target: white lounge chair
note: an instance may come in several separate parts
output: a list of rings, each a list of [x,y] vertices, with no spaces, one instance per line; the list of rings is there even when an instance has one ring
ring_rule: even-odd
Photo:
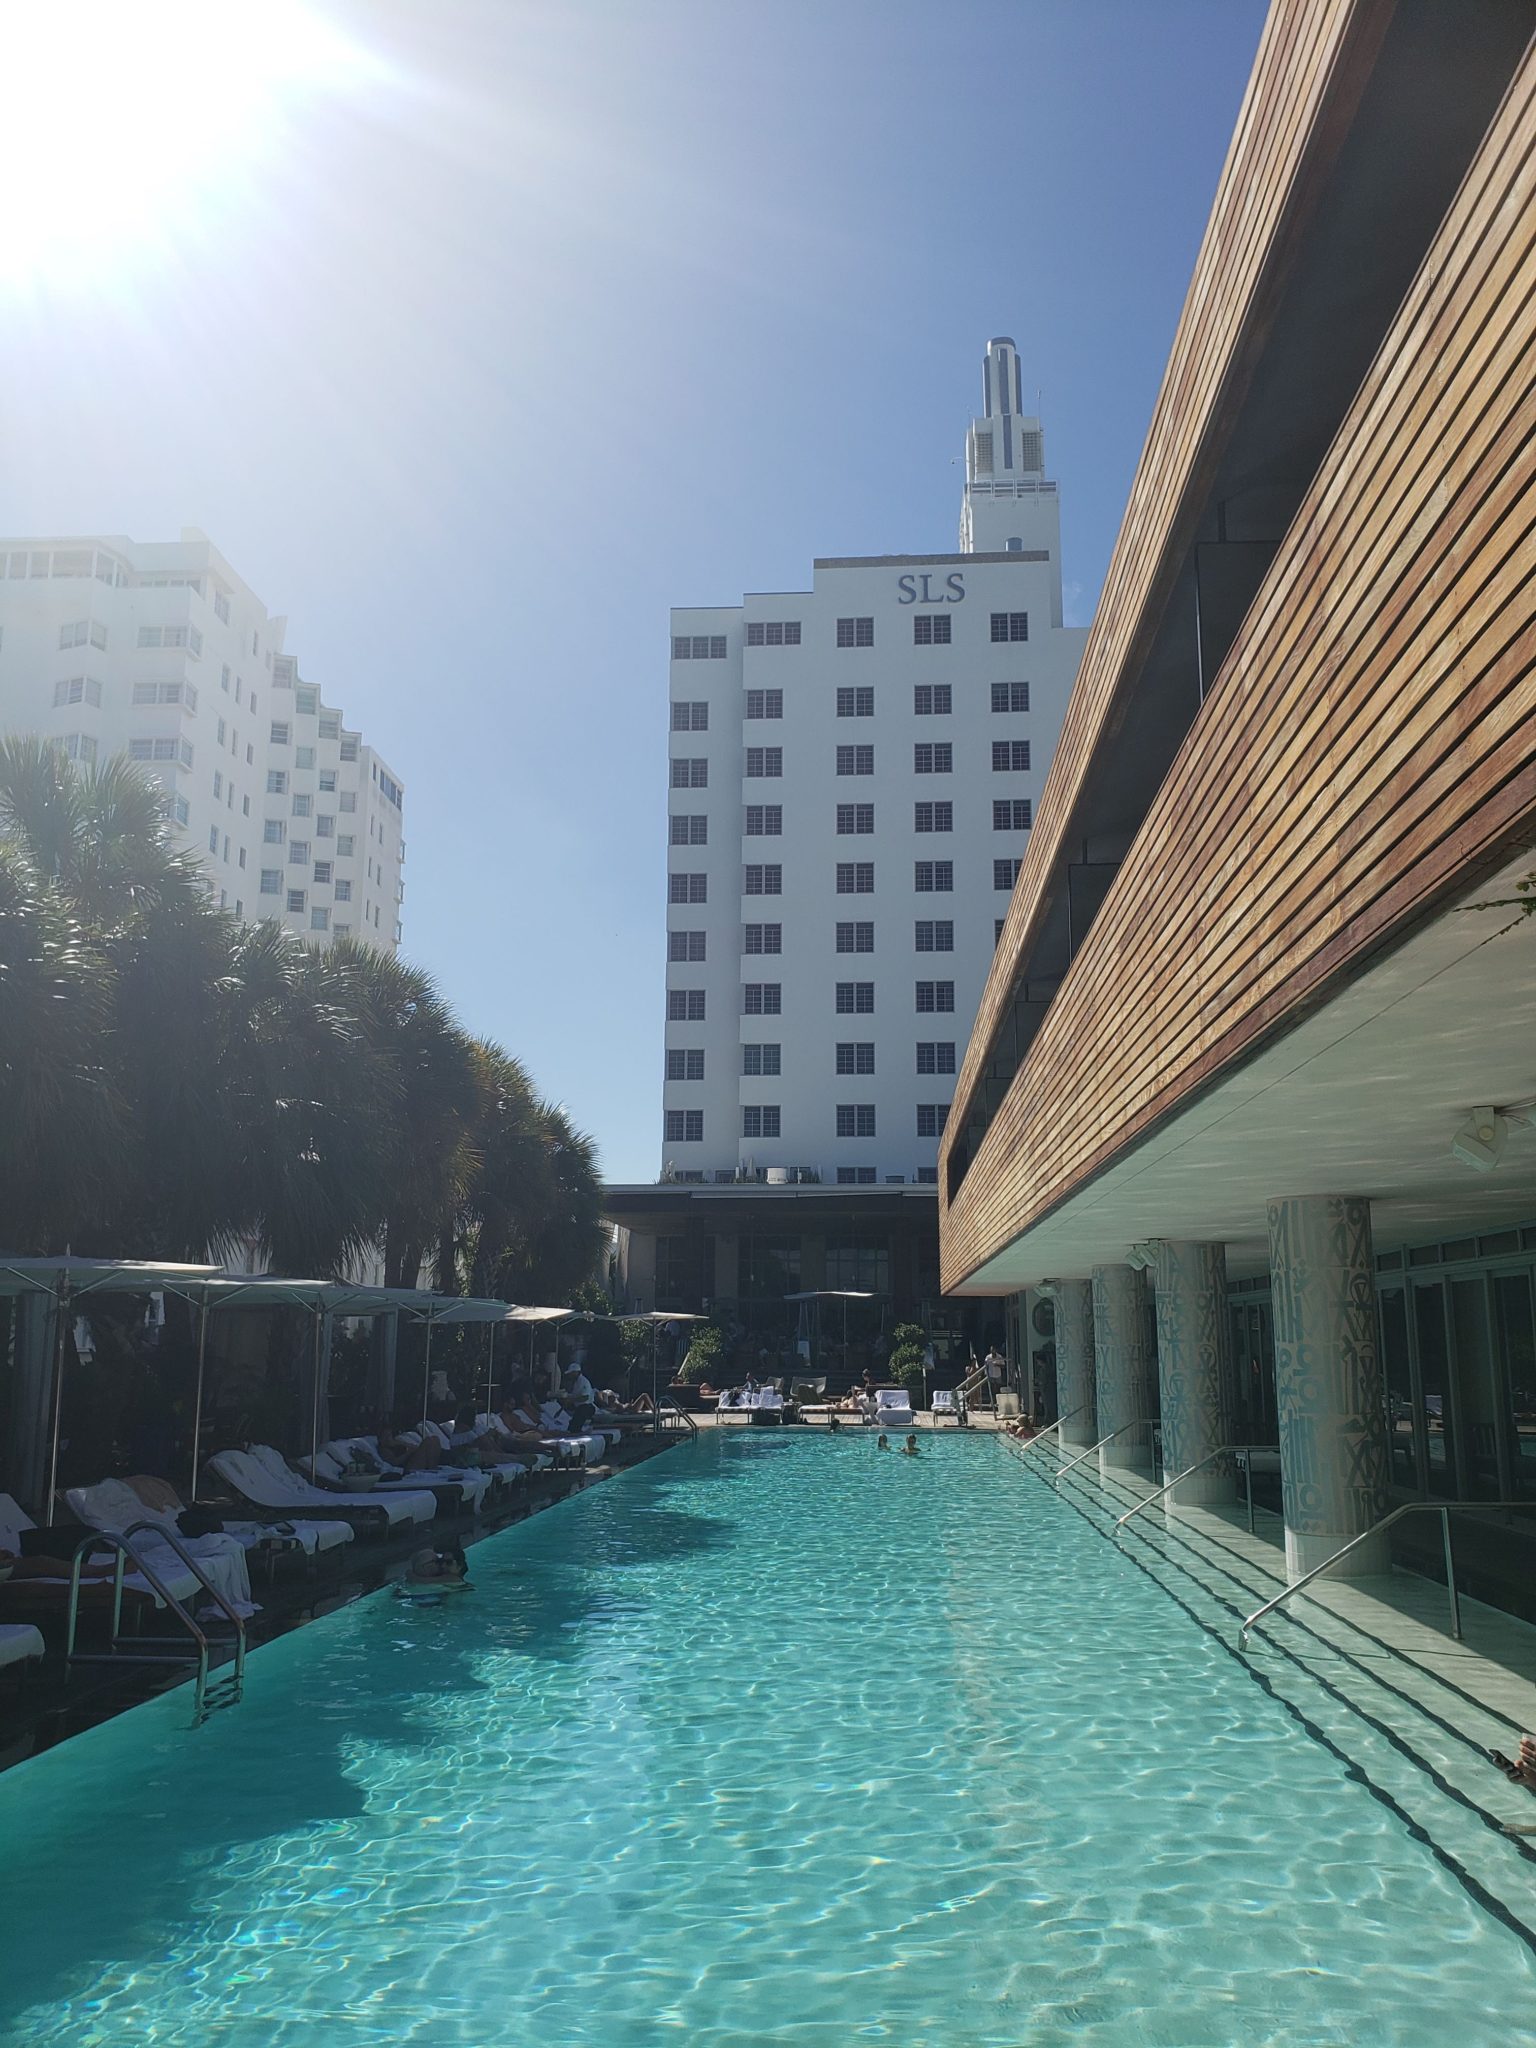
[[[493,1473],[460,1468],[436,1468],[406,1473],[385,1458],[375,1437],[335,1439],[322,1447],[315,1460],[314,1477],[338,1485],[344,1484],[353,1450],[360,1450],[375,1462],[383,1475],[360,1496],[368,1499],[377,1494],[426,1489],[449,1496],[445,1504],[450,1510],[468,1508],[477,1512],[495,1482]]]
[[[45,1647],[42,1633],[34,1625],[15,1623],[0,1624],[0,1668],[18,1667],[44,1656]]]
[[[283,1517],[299,1514],[306,1518],[350,1520],[355,1527],[382,1526],[389,1530],[430,1521],[437,1512],[436,1496],[429,1492],[405,1492],[377,1498],[372,1494],[347,1498],[323,1491],[291,1470],[274,1447],[256,1445],[245,1451],[233,1450],[218,1453],[208,1461],[214,1470],[245,1502]]]
[[[164,1560],[166,1569],[162,1570],[160,1558],[153,1559],[154,1568],[170,1593],[184,1603],[200,1598],[205,1590],[194,1575],[167,1551]],[[35,1530],[38,1526],[11,1496],[0,1494],[0,1547],[20,1552],[22,1534]],[[68,1595],[68,1578],[28,1579],[27,1586],[40,1599],[56,1597],[62,1606]],[[126,1567],[123,1582],[125,1589],[162,1605],[158,1591],[140,1572]],[[66,1563],[86,1529],[82,1527],[78,1533],[62,1529],[58,1534],[58,1554]],[[106,1563],[111,1554],[104,1549],[96,1554],[96,1562]],[[97,1583],[94,1575],[86,1584]],[[53,1594],[38,1589],[53,1588]]]
[[[224,1516],[221,1509],[209,1509],[222,1523],[223,1533],[239,1538],[248,1551],[273,1543],[285,1548],[290,1546],[301,1554],[311,1557],[342,1548],[356,1539],[350,1524],[337,1521],[259,1521],[233,1520]],[[163,1520],[180,1535],[179,1517],[187,1505],[179,1500],[161,1505],[170,1483],[135,1475],[124,1482],[141,1501],[146,1516]],[[145,1490],[149,1486],[160,1491],[146,1499]]]
[[[877,1427],[886,1430],[910,1430],[914,1419],[907,1391],[903,1388],[879,1388],[876,1393],[875,1420]]]
[[[931,1401],[931,1412],[936,1425],[941,1416],[952,1417],[958,1424],[960,1413],[955,1391],[951,1390],[937,1390],[933,1393]]]
[[[247,1546],[233,1534],[212,1533],[195,1538],[179,1537],[180,1543],[206,1579],[238,1613],[248,1616],[258,1611],[252,1597],[246,1554]],[[110,1479],[85,1488],[70,1488],[66,1494],[67,1505],[84,1527],[119,1535],[148,1521],[162,1527],[172,1525],[169,1517],[152,1515],[132,1489],[120,1480]],[[185,1573],[185,1565],[170,1545],[139,1526],[129,1540],[148,1568],[169,1585],[173,1577]],[[186,1598],[178,1589],[177,1598]]]
[[[473,1445],[491,1429],[490,1419],[476,1417],[473,1429],[467,1432],[455,1433],[449,1431],[439,1422],[429,1420],[427,1427],[430,1437],[440,1445],[446,1454],[467,1444]],[[516,1483],[528,1477],[531,1461],[519,1455],[500,1458],[495,1465],[478,1469],[510,1483]]]
[[[555,1435],[562,1437],[565,1442],[586,1447],[582,1453],[583,1461],[589,1463],[602,1459],[606,1454],[611,1442],[618,1443],[620,1432],[606,1432],[595,1428],[581,1434],[572,1434],[572,1417],[558,1403],[550,1401],[542,1404],[539,1411],[540,1421]]]
[[[554,1453],[528,1448],[518,1445],[515,1456],[510,1462],[512,1469],[537,1473],[548,1469],[554,1464]],[[475,1433],[477,1437],[500,1433],[502,1429],[499,1417],[487,1414],[475,1416]],[[498,1471],[504,1468],[497,1466]]]

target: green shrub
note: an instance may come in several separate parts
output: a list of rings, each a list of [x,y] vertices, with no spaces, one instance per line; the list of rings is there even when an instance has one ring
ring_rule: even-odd
[[[698,1324],[694,1328],[689,1350],[678,1375],[680,1381],[686,1384],[698,1384],[718,1370],[718,1363],[723,1344],[721,1332],[713,1324]]]
[[[910,1396],[922,1396],[924,1392],[924,1362],[922,1349],[916,1344],[902,1344],[892,1351],[887,1368],[890,1382],[905,1388]]]

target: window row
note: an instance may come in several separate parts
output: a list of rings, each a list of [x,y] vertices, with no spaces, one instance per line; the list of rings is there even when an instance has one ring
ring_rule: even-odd
[[[62,624],[59,633],[59,648],[63,650],[88,645],[105,651],[107,645],[107,628],[103,623],[87,619]]]
[[[346,879],[334,879],[332,863],[321,861],[314,864],[312,879],[316,885],[332,887],[334,900],[339,903],[352,901],[353,883]],[[260,870],[260,894],[271,895],[284,893],[283,872],[280,868]],[[290,902],[290,909],[303,909],[303,902]],[[286,892],[292,897],[300,892],[290,889]]]
[[[768,646],[799,645],[801,641],[801,621],[762,621],[748,623],[746,629],[746,645],[751,646]]]
[[[878,1178],[875,1166],[839,1165],[836,1170],[836,1184],[841,1185],[872,1185]],[[915,1181],[920,1184],[931,1184],[937,1181],[937,1168],[932,1166],[918,1166],[914,1176]],[[901,1179],[899,1175],[886,1178]]]
[[[954,983],[948,980],[920,980],[915,983],[915,1011],[920,1014],[953,1014],[955,1006]],[[836,982],[833,1011],[840,1016],[874,1014],[875,994],[873,982]],[[667,1018],[669,1022],[705,1021],[707,1016],[706,991],[702,989],[672,989],[667,992]],[[782,984],[774,983],[743,983],[743,1014],[781,1014]],[[951,1071],[939,1065],[934,1071]],[[761,1071],[778,1071],[765,1067]]]
[[[835,1105],[835,1128],[837,1137],[873,1138],[877,1135],[875,1105],[864,1103]],[[779,1138],[782,1133],[782,1105],[744,1105],[741,1109],[741,1136],[745,1138]],[[703,1111],[671,1108],[664,1113],[665,1140],[669,1143],[703,1142]],[[948,1114],[949,1104],[916,1105],[916,1135],[937,1137]],[[838,1168],[840,1182],[846,1173],[863,1170]],[[868,1169],[870,1180],[874,1169]]]
[[[953,800],[921,800],[914,804],[914,830],[921,834],[949,833],[955,828]],[[997,799],[992,804],[992,828],[998,831],[1022,831],[1032,826],[1032,799]],[[669,819],[669,843],[674,846],[708,845],[708,816],[701,814],[676,814]],[[744,808],[743,836],[782,836],[783,813],[781,805],[749,805]],[[836,805],[835,830],[841,836],[873,834],[875,828],[874,803]],[[707,781],[706,764],[673,761],[673,787],[704,786]],[[690,777],[693,768],[706,770],[696,783]],[[56,696],[56,703],[81,701],[78,695],[68,698]],[[342,809],[355,807],[346,794],[341,797]],[[99,695],[85,700],[99,703]]]
[[[673,660],[725,659],[727,646],[726,635],[704,635],[700,636],[674,636],[672,642],[672,656]]]
[[[203,642],[199,629],[183,625],[139,626],[136,645],[141,649],[160,648],[187,648],[194,657],[202,655]]]
[[[949,860],[920,860],[914,863],[913,885],[915,893],[952,893],[954,888],[954,862]],[[668,875],[668,903],[675,905],[701,904],[708,901],[708,873],[699,872],[675,872]],[[874,862],[840,862],[835,865],[835,894],[873,894],[875,885]],[[777,896],[783,893],[782,863],[746,864],[743,870],[743,894]],[[1023,861],[1009,857],[993,861],[993,888],[1001,890],[1014,888]],[[308,818],[311,814],[312,798],[297,794],[293,799],[293,816]],[[317,836],[330,836],[334,820],[320,813]]]

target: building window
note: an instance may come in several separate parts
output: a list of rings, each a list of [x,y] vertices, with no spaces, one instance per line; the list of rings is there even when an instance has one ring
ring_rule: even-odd
[[[315,767],[315,749],[311,746],[301,745],[296,748],[295,753],[296,769],[311,770]]]
[[[668,933],[668,960],[673,963],[703,961],[706,957],[706,934],[702,931],[673,931]]]
[[[936,892],[940,893],[951,892],[953,888],[953,861],[916,861],[914,871],[914,891],[921,893]]]
[[[339,714],[322,714],[319,719],[317,730],[319,739],[335,741],[339,739]]]
[[[778,923],[750,923],[744,926],[744,942],[743,949],[746,954],[778,954],[782,952],[782,926]]]
[[[356,811],[356,805],[357,801],[356,792],[348,791],[340,794],[338,807],[342,813],[352,813]]]
[[[674,660],[697,659],[724,659],[726,655],[726,638],[722,635],[673,636],[672,651]]]
[[[218,854],[219,831],[217,825],[210,827],[209,840],[209,849],[210,853]]]
[[[751,646],[777,646],[801,644],[801,621],[762,621],[748,623],[746,630],[746,645]]]
[[[783,747],[749,747],[746,751],[745,775],[749,778],[775,778],[782,777]]]
[[[668,1143],[694,1143],[703,1141],[703,1110],[666,1110],[665,1115],[665,1138]]]
[[[292,801],[291,816],[298,818],[309,818],[312,814],[313,800],[310,795],[300,793],[293,796]]]
[[[949,1109],[949,1104],[917,1104],[916,1109],[916,1134],[921,1137],[936,1137],[940,1135]]]
[[[835,1070],[837,1074],[873,1074],[875,1070],[875,1047],[872,1041],[857,1042],[837,1042],[835,1049]]]
[[[339,757],[342,762],[356,762],[359,758],[359,735],[344,734],[341,739]]]
[[[310,846],[307,840],[289,840],[288,853],[288,864],[293,865],[308,865],[310,858]]]
[[[951,800],[936,801],[918,801],[914,808],[914,829],[920,833],[943,833],[953,830],[953,804]]]
[[[266,788],[268,794],[284,795],[288,793],[288,771],[270,769],[267,773]]]
[[[701,903],[707,901],[707,873],[673,873],[668,876],[669,902],[676,904]]]
[[[323,793],[335,793],[337,786],[337,775],[335,770],[320,771],[318,782],[318,788]]]
[[[782,895],[782,866],[778,864],[748,864],[744,872],[744,894],[749,895]]]
[[[952,617],[948,614],[920,614],[913,617],[913,640],[915,645],[949,645],[952,638]]]
[[[874,949],[874,926],[872,921],[850,922],[837,922],[835,929],[835,949],[839,954],[854,953],[872,953]]]
[[[261,869],[260,874],[260,893],[264,895],[276,895],[282,892],[281,869]]]
[[[835,993],[835,1010],[837,1014],[874,1014],[874,984],[867,982],[837,982]]]
[[[667,1002],[667,1021],[703,1021],[706,1015],[705,1000],[705,991],[700,989],[677,989],[668,991]]]
[[[874,749],[872,745],[839,745],[835,751],[835,773],[840,776],[863,775],[874,775]]]
[[[353,857],[355,845],[355,836],[350,834],[338,834],[336,841],[336,850],[338,857],[349,858]]]
[[[996,713],[1025,712],[1029,711],[1029,683],[1025,681],[994,682],[991,686],[991,712]]]
[[[230,620],[230,607],[228,598],[222,593],[216,592],[213,599],[213,603],[216,615],[223,623],[228,624]]]
[[[862,1185],[873,1184],[876,1180],[876,1168],[872,1165],[867,1166],[839,1166],[836,1170],[837,1185]]]
[[[778,805],[751,806],[745,807],[744,831],[746,836],[780,836],[782,832],[782,807]]]
[[[333,876],[333,863],[327,860],[317,860],[314,865],[313,874],[313,879],[316,884],[331,884]]]
[[[778,1138],[780,1134],[780,1105],[754,1105],[742,1107],[742,1136],[749,1138]]]
[[[330,922],[330,912],[328,908],[320,907],[313,907],[310,913],[310,929],[320,931],[328,930]]]
[[[335,902],[342,903],[350,901],[352,896],[352,884],[350,880],[344,879],[339,879],[335,882],[334,889]]]
[[[1028,618],[1025,612],[993,612],[990,617],[990,637],[992,642],[1022,642],[1028,640]]]
[[[702,845],[708,842],[708,821],[705,815],[673,815],[669,821],[669,842],[673,845]]]
[[[918,1013],[952,1013],[954,1009],[954,983],[950,981],[918,981],[916,985],[916,1000],[915,1007]]]
[[[55,708],[84,702],[99,709],[102,702],[102,685],[98,679],[87,677],[77,677],[64,681],[57,682],[54,687],[53,701]]]
[[[1011,890],[1017,881],[1023,860],[1014,858],[1001,858],[993,860],[993,887],[997,890]]]
[[[916,1045],[916,1073],[921,1074],[953,1074],[956,1069],[956,1052],[955,1041],[918,1041]]]
[[[836,894],[874,893],[874,864],[870,862],[859,863],[841,862],[836,864]]]
[[[994,950],[999,944],[1005,928],[1006,922],[1005,916],[994,919]]]
[[[836,830],[839,835],[855,835],[872,834],[874,830],[874,804],[837,804],[836,809]]]
[[[1032,803],[1030,799],[1009,800],[994,800],[992,807],[993,829],[1001,831],[1030,829],[1032,821]]]
[[[781,689],[748,689],[745,694],[745,719],[750,720],[781,720],[783,716],[783,693]]]
[[[872,616],[839,618],[836,625],[836,644],[839,648],[868,647],[874,645],[874,621]]]
[[[922,684],[914,686],[914,715],[949,715],[952,711],[952,686],[948,684]]]
[[[1030,764],[1030,742],[1026,740],[993,741],[991,746],[992,768],[994,772],[1016,772],[1029,770]]]
[[[286,906],[289,913],[298,914],[304,911],[307,899],[305,890],[300,889],[291,889],[287,891]]]
[[[702,1048],[677,1048],[668,1050],[666,1056],[666,1077],[668,1081],[704,1080],[705,1076],[705,1054]]]
[[[172,800],[171,805],[172,814],[177,824],[184,826],[188,825],[189,815],[189,807],[187,799],[177,794]],[[90,758],[94,759],[94,752]],[[91,742],[93,749],[95,743]]]
[[[875,1113],[875,1104],[840,1104],[836,1106],[836,1136],[841,1137],[872,1137],[876,1136]]]
[[[269,730],[269,742],[274,745],[287,745],[290,741],[290,726],[288,722],[280,721],[272,721]]]
[[[282,820],[269,819],[264,822],[263,839],[266,844],[281,844],[286,836],[286,826]]]
[[[778,1015],[781,1010],[781,984],[749,983],[743,985],[743,1013],[751,1015]]]
[[[853,687],[839,687],[836,691],[836,714],[839,718],[852,717],[872,717],[874,713],[874,686],[857,686]]]
[[[742,1047],[742,1073],[748,1075],[779,1075],[781,1071],[781,1047],[779,1043],[744,1043]]]
[[[102,623],[88,620],[83,620],[66,624],[60,627],[59,644],[60,650],[89,645],[104,651],[107,644],[107,629]]]
[[[98,759],[98,743],[96,737],[75,733],[64,736],[62,744],[66,758],[89,767],[95,766]],[[185,824],[185,800],[177,799],[182,808],[183,814],[178,821]]]
[[[319,705],[318,688],[301,686],[296,689],[295,698],[295,709],[301,716],[317,716]]]
[[[916,951],[941,952],[953,950],[953,922],[949,920],[918,920],[915,924],[915,947]]]
[[[937,1180],[937,1166],[927,1165],[929,1166],[919,1166],[916,1171],[915,1180],[920,1184],[935,1184]]]
[[[914,743],[914,771],[919,774],[946,774],[952,772],[952,744],[947,742],[934,743]]]
[[[670,765],[671,775],[672,788],[708,787],[708,761],[704,758],[673,758]]]
[[[675,701],[671,707],[671,731],[704,731],[708,729],[708,703],[704,701]]]
[[[317,814],[315,820],[315,832],[317,838],[330,838],[334,836],[335,819],[333,814]]]

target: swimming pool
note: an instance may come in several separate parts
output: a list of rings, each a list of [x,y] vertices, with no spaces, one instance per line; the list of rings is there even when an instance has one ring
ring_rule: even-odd
[[[475,1548],[472,1594],[425,1610],[379,1595],[264,1649],[251,1660],[245,1704],[189,1734],[186,1694],[161,1699],[0,1776],[0,2041],[18,2048],[313,2048],[321,2041],[478,2048],[536,2039],[552,2048],[741,2048],[882,2042],[905,2048],[1272,2044],[1479,2048],[1529,2039],[1536,1998],[1532,1956],[1341,1763],[1116,1550],[987,1439],[926,1439],[918,1461],[877,1453],[869,1437],[712,1432]]]

